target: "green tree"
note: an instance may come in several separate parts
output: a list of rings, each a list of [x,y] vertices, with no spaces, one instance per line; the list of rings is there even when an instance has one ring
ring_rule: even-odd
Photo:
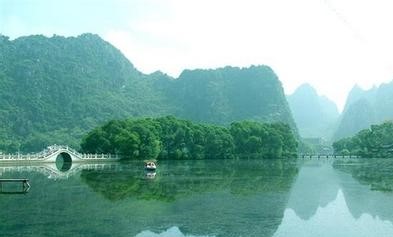
[[[148,158],[169,159],[226,159],[240,157],[279,158],[290,157],[290,154],[296,153],[297,148],[297,144],[289,126],[278,124],[266,124],[255,122],[246,121],[233,123],[229,129],[221,126],[211,125],[196,124],[186,120],[177,119],[172,116],[168,116],[154,119],[149,118],[143,119],[131,119],[110,121],[102,126],[93,130],[85,136],[81,145],[84,152],[92,153],[99,152],[117,153],[128,159],[144,159]]]

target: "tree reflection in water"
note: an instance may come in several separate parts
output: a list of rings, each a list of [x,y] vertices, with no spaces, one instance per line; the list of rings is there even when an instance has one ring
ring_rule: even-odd
[[[349,160],[337,160],[333,165],[336,169],[352,175],[352,177],[359,181],[361,184],[369,185],[371,190],[374,190],[386,192],[393,192],[393,159],[351,159]]]
[[[123,171],[99,170],[83,170],[81,174],[82,180],[88,184],[95,192],[99,192],[106,198],[113,201],[120,200],[130,197],[147,200],[173,201],[179,198],[200,193],[204,193],[222,191],[228,191],[232,194],[239,195],[250,195],[265,192],[271,192],[288,191],[298,170],[294,162],[278,160],[249,160],[240,162],[227,160],[212,160],[210,161],[170,161],[162,162],[158,171],[154,172],[147,172],[140,169],[124,169]],[[136,165],[133,163],[128,166]]]
[[[287,204],[290,190],[298,171],[296,163],[288,160],[243,160],[239,161],[227,160],[208,160],[206,161],[169,161],[160,163],[154,179],[147,178],[143,170],[134,168],[127,168],[119,172],[86,170],[81,173],[81,177],[93,190],[112,202],[139,202],[136,208],[132,210],[137,219],[144,220],[142,225],[133,227],[140,232],[144,230],[156,233],[162,233],[176,225],[184,235],[227,236],[272,236],[280,224]]]

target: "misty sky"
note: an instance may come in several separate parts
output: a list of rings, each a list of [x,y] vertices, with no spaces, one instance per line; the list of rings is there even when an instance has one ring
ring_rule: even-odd
[[[237,66],[244,66],[264,64],[272,67],[280,78],[287,94],[292,93],[294,89],[302,83],[307,82],[314,86],[318,91],[332,99],[342,108],[347,94],[355,83],[366,89],[393,79],[393,31],[390,27],[393,23],[393,1],[387,0],[224,0],[0,0],[0,33],[12,38],[34,34],[75,36],[87,32],[96,33],[120,49],[139,70],[148,73],[159,70],[176,77],[184,68],[214,68],[228,65]]]

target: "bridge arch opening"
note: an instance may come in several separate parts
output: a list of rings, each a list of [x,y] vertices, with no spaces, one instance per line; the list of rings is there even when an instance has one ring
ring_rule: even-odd
[[[56,166],[59,171],[65,172],[71,169],[72,165],[72,160],[71,155],[65,152],[61,152],[61,153],[57,155],[56,160]]]

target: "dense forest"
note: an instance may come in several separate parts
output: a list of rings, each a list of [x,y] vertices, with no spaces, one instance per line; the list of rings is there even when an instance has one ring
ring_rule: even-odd
[[[297,141],[291,129],[288,125],[281,123],[262,123],[246,121],[232,123],[228,128],[214,125],[197,124],[187,120],[181,120],[171,116],[166,117],[137,119],[113,120],[91,131],[83,140],[81,146],[83,152],[90,153],[107,153],[120,154],[126,159],[199,159],[220,158],[225,159],[241,157],[254,158],[284,158],[296,156],[297,148]]]
[[[352,137],[344,138],[334,143],[333,142],[333,146],[335,153],[343,155],[355,155],[367,158],[393,158],[393,122],[389,121],[390,122],[385,122],[379,125],[373,125],[368,129],[362,130]]]
[[[171,115],[198,122],[204,122],[227,126],[233,122],[243,120],[253,120],[263,122],[282,122],[288,124],[297,131],[284,95],[281,83],[271,68],[267,66],[254,66],[247,68],[228,67],[211,70],[186,70],[176,79],[159,72],[147,75],[140,72],[124,57],[120,51],[96,35],[84,34],[77,37],[69,37],[55,36],[48,38],[40,35],[23,37],[12,40],[5,36],[0,36],[0,121],[0,152],[29,152],[38,151],[51,144],[67,144],[78,149],[81,139],[86,132],[110,120],[117,119],[166,116]]]

